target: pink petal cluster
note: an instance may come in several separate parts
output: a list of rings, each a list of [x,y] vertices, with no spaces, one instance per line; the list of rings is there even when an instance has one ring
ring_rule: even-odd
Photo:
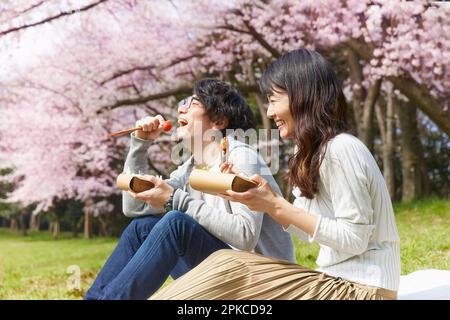
[[[257,77],[273,58],[287,51],[302,47],[316,48],[338,54],[352,42],[361,45],[369,55],[369,61],[362,61],[367,86],[375,78],[407,75],[426,88],[435,96],[446,97],[450,91],[450,38],[448,30],[450,25],[450,7],[427,1],[352,0],[342,1],[329,0],[229,1],[210,0],[156,1],[109,0],[81,13],[75,11],[96,1],[22,1],[7,2],[0,11],[0,33],[65,12],[76,12],[47,23],[0,36],[0,167],[11,166],[16,170],[7,179],[17,181],[17,187],[8,200],[25,204],[38,203],[38,211],[47,210],[57,199],[74,198],[84,200],[93,197],[106,197],[117,192],[114,179],[121,170],[127,149],[128,138],[113,140],[107,137],[109,132],[133,126],[137,118],[158,113],[172,119],[176,117],[176,100],[185,93],[146,102],[135,102],[140,98],[179,88],[189,87],[195,79],[206,75],[217,76],[243,86],[251,84],[253,75]],[[171,166],[169,143],[163,138],[160,144],[155,144],[149,152],[150,158],[158,170],[164,171]],[[346,81],[346,92],[351,91],[351,83]],[[109,211],[108,206],[102,206],[99,211]]]

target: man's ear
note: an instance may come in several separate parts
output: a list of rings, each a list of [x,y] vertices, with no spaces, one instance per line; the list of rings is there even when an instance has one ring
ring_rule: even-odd
[[[218,130],[222,130],[226,128],[227,128],[228,124],[228,120],[225,116],[223,119],[216,121],[213,125],[213,129]]]

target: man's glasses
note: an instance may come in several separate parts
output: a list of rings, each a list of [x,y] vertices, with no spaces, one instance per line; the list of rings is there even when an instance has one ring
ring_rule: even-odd
[[[193,101],[195,100],[199,102],[201,105],[201,101],[196,97],[194,96],[188,96],[190,97],[185,98],[178,103],[178,108],[183,108],[188,109],[190,108]]]

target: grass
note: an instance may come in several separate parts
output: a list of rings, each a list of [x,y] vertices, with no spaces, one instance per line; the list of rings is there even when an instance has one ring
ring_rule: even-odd
[[[402,204],[394,204],[394,210],[401,243],[401,252],[402,274],[405,275],[417,270],[426,269],[435,269],[450,270],[450,201],[441,199],[429,198],[431,199],[417,200]],[[316,268],[315,260],[319,251],[319,246],[316,244],[307,244],[294,238],[296,253],[296,257],[299,264],[312,268]]]
[[[14,233],[7,229],[0,228],[0,299],[81,299],[84,293],[88,289],[99,270],[116,245],[117,239],[113,238],[95,238],[91,240],[69,238],[69,234],[63,233],[58,240],[53,240],[50,234],[46,232],[35,232],[26,237]],[[450,270],[450,200],[427,199],[403,204],[395,205],[396,218],[401,240],[402,274],[407,274],[416,270],[429,268]],[[294,239],[298,264],[312,268],[316,268],[315,261],[318,252],[318,244],[307,244]],[[79,269],[80,289],[73,286],[73,280],[77,278]]]
[[[402,274],[407,274],[420,269],[435,269],[450,270],[450,201],[446,200],[430,199],[419,201],[415,201],[408,203],[395,205],[396,219],[401,241],[401,252]]]
[[[9,229],[0,229],[0,299],[77,299],[81,298],[92,282],[96,274],[112,251],[115,246],[117,239],[111,238],[99,238],[91,240],[68,238],[67,234],[62,234],[62,239],[54,240],[48,232],[35,232],[26,237],[14,234]],[[79,271],[81,287],[79,291],[76,286],[70,287],[71,279],[77,276],[77,268]]]

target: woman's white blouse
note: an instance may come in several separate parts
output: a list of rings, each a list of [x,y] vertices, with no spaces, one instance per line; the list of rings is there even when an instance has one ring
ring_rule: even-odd
[[[311,200],[301,196],[300,189],[296,188],[292,191],[295,198],[293,205],[303,209],[312,214],[318,215],[319,219],[313,236],[309,236],[303,231],[291,224],[286,230],[291,233],[297,235],[303,240],[310,242],[317,242],[320,246],[320,251],[316,263],[320,266],[318,270],[334,276],[364,284],[380,287],[392,290],[398,290],[401,268],[399,238],[390,197],[383,177],[373,156],[363,143],[355,137],[349,134],[340,134],[330,141],[327,145],[325,156],[320,168],[319,193]]]

